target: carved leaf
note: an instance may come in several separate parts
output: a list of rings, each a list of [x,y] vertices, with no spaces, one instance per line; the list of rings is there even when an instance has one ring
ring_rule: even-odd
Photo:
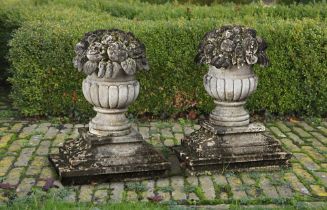
[[[88,75],[90,75],[94,72],[95,72],[98,66],[96,62],[88,61],[84,64],[83,69],[84,73]]]
[[[99,61],[104,57],[101,54],[102,48],[102,44],[98,42],[95,42],[91,44],[88,49],[86,54],[88,59],[95,62]]]
[[[123,70],[124,70],[126,74],[130,75],[134,75],[136,71],[136,63],[134,59],[130,58],[126,59],[125,61],[121,62],[121,66]]]
[[[116,62],[113,62],[113,75],[112,76],[113,78],[116,77],[119,72],[122,68],[120,64]]]
[[[251,65],[257,63],[258,59],[258,57],[253,54],[248,54],[247,53],[246,58],[247,63]]]
[[[113,72],[113,64],[110,62],[108,62],[106,67],[105,78],[112,78]]]
[[[99,68],[98,72],[98,76],[99,78],[103,78],[105,74],[106,70],[106,67],[107,65],[105,61],[100,61],[98,67]]]
[[[227,39],[225,40],[221,43],[221,47],[220,45],[222,51],[227,52],[232,52],[234,48],[234,44],[232,40]]]
[[[85,44],[80,42],[76,44],[75,49],[75,53],[78,55],[83,55],[85,52]]]

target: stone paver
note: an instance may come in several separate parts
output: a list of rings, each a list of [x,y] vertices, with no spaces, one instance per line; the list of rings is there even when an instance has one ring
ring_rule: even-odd
[[[182,133],[183,131],[183,129],[181,125],[177,123],[175,123],[172,128],[172,131],[175,133]]]
[[[42,135],[35,135],[31,137],[28,143],[29,146],[36,146],[40,144],[38,143],[40,143],[42,139]]]
[[[225,176],[219,174],[215,174],[214,176],[213,174],[213,179],[216,184],[219,185],[227,185],[228,183]]]
[[[36,156],[29,166],[28,167],[27,172],[26,170],[26,175],[32,176],[36,176],[41,173],[41,171],[43,167],[48,165],[49,163],[47,157],[41,156]]]
[[[154,196],[155,196],[155,181],[153,180],[145,180],[147,181],[143,181],[142,183],[145,187],[146,185],[146,190],[147,191],[143,192],[142,198],[143,196],[143,201],[147,201],[149,197],[150,198]]]
[[[136,192],[134,191],[127,191],[126,194],[126,201],[130,202],[134,202],[138,201],[138,196]]]
[[[36,152],[37,155],[48,155],[49,153],[49,148],[51,144],[51,141],[42,141],[40,144],[40,145]]]
[[[311,190],[312,188],[313,194],[314,194],[321,197],[327,197],[327,193],[324,187],[323,187],[319,185],[310,185]]]
[[[123,198],[124,187],[124,183],[110,183],[111,194],[110,197],[110,202],[121,202]]]
[[[255,180],[250,177],[249,174],[245,173],[243,173],[242,175],[241,173],[241,178],[246,187],[246,189],[245,190],[248,195],[249,196],[254,197],[258,196],[258,192],[255,186],[256,184]]]
[[[304,144],[304,140],[302,139],[294,133],[290,132],[289,131],[286,135],[295,143],[293,144],[300,145]]]
[[[163,197],[163,201],[169,201],[171,197],[169,192],[167,191],[171,188],[170,187],[169,179],[165,178],[161,179],[160,179],[156,182],[156,186],[159,190],[158,194]]]
[[[307,138],[312,137],[310,134],[301,128],[297,127],[293,127],[293,129],[299,136],[303,138]]]
[[[320,126],[316,127],[320,130],[319,131],[325,135],[327,135],[327,128]]]
[[[315,129],[313,127],[308,124],[304,121],[300,121],[296,123],[305,130],[308,131],[312,131]]]
[[[293,170],[298,177],[300,177],[306,181],[309,182],[313,183],[315,180],[314,178],[310,173],[303,169],[303,168],[300,164],[294,163],[293,166]]]
[[[294,156],[309,170],[319,170],[320,168],[320,166],[313,161],[309,156],[308,158],[308,155],[301,153],[295,153]]]
[[[94,195],[94,199],[93,199],[95,203],[105,203],[108,197],[108,193],[107,190],[103,189],[101,189],[96,191],[95,191]]]
[[[274,198],[278,198],[279,196],[277,192],[275,187],[271,184],[269,179],[265,177],[262,177],[260,181],[260,186],[263,191],[263,192],[267,197]]]
[[[19,183],[20,179],[21,175],[22,177],[22,173],[24,169],[25,168],[20,167],[18,168],[14,168],[11,170],[10,171],[6,177],[4,181],[4,183],[6,183],[12,185],[17,185]]]
[[[216,197],[215,192],[214,186],[210,176],[200,176],[199,179],[200,185],[203,191],[206,198],[206,199],[211,200],[212,200]]]
[[[303,146],[302,149],[306,152],[307,152],[308,155],[311,156],[312,159],[318,161],[326,161],[326,157],[315,150],[313,147],[309,146]]]
[[[279,128],[275,127],[271,127],[269,128],[274,135],[278,138],[284,138],[287,136],[283,133],[282,132]]]
[[[44,136],[44,139],[52,139],[56,136],[59,131],[58,129],[54,127],[50,127],[47,132]]]
[[[291,152],[299,152],[301,149],[289,139],[287,138],[282,138],[280,141],[285,145],[287,150]]]
[[[3,158],[0,162],[0,176],[5,176],[5,175],[13,163],[15,159],[15,157],[11,156],[7,156]]]
[[[3,148],[7,147],[10,140],[12,139],[13,135],[14,134],[8,134],[6,135],[1,137],[0,140],[0,149]]]
[[[285,178],[290,184],[294,190],[301,193],[306,195],[310,195],[310,193],[308,189],[303,185],[293,173],[286,173],[285,176]]]
[[[325,187],[327,187],[327,172],[313,172],[315,176],[316,176],[321,180]]]
[[[149,139],[150,137],[149,132],[149,128],[147,127],[139,127],[139,131],[143,137],[145,139]]]
[[[185,200],[186,198],[186,193],[184,191],[184,178],[179,176],[175,177],[172,177],[171,180],[171,185],[173,189],[172,194],[172,199],[175,200]]]
[[[16,190],[18,198],[19,197],[21,197],[26,196],[31,189],[35,184],[36,182],[35,178],[24,178],[19,185]]]
[[[17,133],[18,132],[23,128],[24,124],[22,123],[16,123],[11,127],[10,131],[13,132]]]
[[[311,134],[321,142],[324,144],[327,144],[327,137],[321,134],[322,133],[315,132],[311,132]],[[326,133],[325,135],[327,135]]]
[[[230,176],[228,177],[227,178],[228,182],[231,188],[233,194],[233,198],[238,200],[247,198],[247,196],[244,190],[243,188],[242,190],[242,182],[238,177],[234,176]]]
[[[9,152],[12,152],[16,154],[16,153],[20,151],[22,147],[26,144],[26,140],[22,139],[23,140],[16,140],[12,143],[8,149]]]
[[[79,197],[79,202],[91,202],[92,200],[93,193],[94,189],[94,186],[92,185],[83,185],[82,187],[81,185]]]
[[[190,176],[186,178],[187,183],[192,187],[198,187],[199,183],[198,177],[196,176]],[[199,199],[199,198],[196,194],[195,192],[189,192],[188,195],[187,194],[189,200],[198,201]]]
[[[34,151],[35,151],[35,148],[24,148],[20,154],[20,155],[16,161],[14,165],[17,167],[20,166],[27,166],[32,156]]]
[[[32,125],[28,125],[28,126],[23,128],[22,132],[20,133],[19,138],[25,138],[33,134],[34,132],[35,134],[35,129],[37,126],[37,124],[30,124]]]
[[[289,132],[292,130],[286,125],[285,124],[285,123],[281,121],[278,121],[275,123],[278,128],[283,132]]]

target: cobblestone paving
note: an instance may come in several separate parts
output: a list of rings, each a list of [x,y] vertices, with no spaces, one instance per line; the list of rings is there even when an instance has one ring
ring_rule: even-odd
[[[163,202],[173,202],[183,204],[224,204],[218,208],[224,208],[233,203],[254,204],[276,205],[294,202],[313,202],[309,205],[324,205],[327,197],[327,121],[315,125],[304,121],[294,122],[273,121],[265,124],[268,129],[267,133],[278,139],[287,150],[293,153],[292,161],[292,168],[273,172],[247,172],[239,173],[227,172],[220,174],[209,174],[201,176],[174,176],[157,180],[151,180],[136,182],[122,182],[86,185],[71,187],[66,187],[68,193],[64,200],[70,202],[92,202],[96,203],[130,201],[146,201],[160,194]],[[19,197],[25,196],[34,188],[44,189],[48,186],[56,186],[63,189],[54,171],[47,160],[47,154],[58,153],[58,148],[67,138],[74,138],[78,135],[77,129],[86,125],[78,124],[66,124],[62,125],[43,121],[38,122],[13,119],[5,96],[0,96],[0,202],[6,202],[13,194]],[[183,120],[168,122],[158,121],[134,123],[134,125],[148,142],[161,150],[165,155],[169,155],[169,150],[163,148],[178,144],[185,134],[199,129],[199,125]]]

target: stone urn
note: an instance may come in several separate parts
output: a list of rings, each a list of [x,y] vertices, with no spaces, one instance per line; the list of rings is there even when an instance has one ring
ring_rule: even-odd
[[[255,92],[258,83],[258,79],[253,72],[252,68],[254,64],[259,64],[264,67],[268,66],[268,60],[265,52],[267,45],[263,39],[257,35],[255,30],[242,26],[224,26],[206,33],[202,41],[199,46],[198,53],[195,60],[198,64],[206,64],[209,68],[208,72],[203,79],[205,90],[210,96],[214,98],[215,107],[210,114],[209,119],[202,122],[200,130],[194,132],[182,139],[181,145],[174,148],[183,166],[191,173],[202,173],[207,171],[218,172],[230,169],[235,170],[277,169],[281,166],[288,166],[289,153],[284,151],[279,142],[264,133],[265,129],[264,125],[260,123],[250,123],[249,113],[245,110],[244,106],[248,97]]]
[[[214,110],[211,112],[209,120],[213,125],[230,127],[231,126],[245,126],[249,124],[249,116],[248,112],[244,108],[244,104],[246,103],[246,99],[256,90],[258,78],[254,74],[250,65],[246,65],[239,67],[233,66],[228,69],[219,68],[210,65],[208,73],[204,77],[204,86],[206,91],[210,96],[214,98],[214,102],[216,106]]]
[[[95,117],[89,122],[89,131],[94,134],[101,136],[111,135],[114,136],[128,135],[131,131],[131,126],[125,114],[129,105],[135,101],[139,93],[140,85],[134,76],[129,76],[120,69],[116,78],[100,78],[94,73],[88,76],[84,79],[82,87],[84,96],[88,102],[94,106],[94,109],[97,113]]]
[[[211,113],[209,121],[214,125],[230,127],[233,126],[245,126],[249,124],[249,113],[243,108],[246,100],[256,89],[258,81],[252,70],[252,66],[257,63],[267,67],[268,61],[265,51],[267,46],[263,39],[257,36],[255,30],[238,26],[232,27],[226,26],[207,33],[199,47],[199,52],[196,58],[196,62],[209,65],[209,71],[204,77],[204,87],[208,94],[213,97],[216,107]]]
[[[148,66],[145,54],[145,46],[137,40],[131,33],[124,33],[118,30],[114,30],[106,32],[99,30],[92,34],[86,36],[81,42],[76,45],[75,51],[77,55],[74,60],[74,65],[79,71],[83,71],[88,76],[83,82],[82,88],[84,96],[88,102],[92,104],[97,114],[89,123],[89,132],[101,136],[111,135],[114,136],[122,136],[130,133],[130,125],[125,115],[129,105],[135,101],[139,94],[140,84],[135,78],[136,71],[143,70],[148,70]]]
[[[75,50],[76,56],[73,61],[75,68],[87,75],[82,84],[82,88],[85,99],[92,105],[97,113],[95,117],[89,122],[89,128],[83,128],[79,130],[80,138],[69,140],[59,149],[59,155],[50,155],[50,160],[56,169],[61,179],[64,184],[78,184],[89,183],[95,181],[106,182],[104,181],[122,180],[140,178],[153,178],[164,175],[171,165],[152,146],[146,143],[140,133],[132,127],[125,115],[129,105],[133,103],[138,97],[140,89],[140,83],[135,79],[135,75],[138,71],[150,69],[147,62],[145,46],[132,34],[116,29],[110,30],[99,30],[91,32],[85,34],[84,38],[76,45]]]

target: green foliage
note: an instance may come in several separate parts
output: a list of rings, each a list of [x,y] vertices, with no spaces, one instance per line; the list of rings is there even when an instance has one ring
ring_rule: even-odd
[[[97,0],[81,1],[56,0],[50,1],[22,1],[6,0],[7,4],[0,11],[0,24],[4,23],[12,28],[19,28],[15,33],[10,43],[11,47],[9,57],[12,68],[12,75],[9,80],[13,86],[11,97],[21,113],[27,116],[43,115],[58,116],[66,116],[82,120],[94,115],[90,105],[85,100],[81,91],[81,83],[84,77],[73,68],[72,62],[74,46],[85,32],[102,28],[117,28],[132,32],[146,45],[151,71],[137,75],[142,85],[139,99],[130,107],[130,111],[136,113],[150,112],[157,114],[164,112],[172,114],[186,109],[195,101],[199,112],[209,112],[213,106],[212,99],[205,93],[201,79],[208,69],[203,66],[196,66],[193,61],[199,42],[207,31],[225,24],[243,24],[257,29],[259,35],[265,38],[269,44],[268,55],[272,63],[268,69],[254,68],[260,80],[258,90],[249,100],[247,106],[250,111],[259,111],[264,109],[270,112],[281,114],[295,113],[318,116],[327,114],[327,94],[326,43],[327,31],[325,23],[327,4],[264,7],[259,4],[245,5],[241,7],[233,4],[223,5],[214,5],[213,7],[172,4],[155,5],[133,1],[126,3],[115,1],[106,2]],[[178,95],[185,102],[181,108],[173,103]],[[0,52],[5,54],[8,49],[0,45]],[[3,30],[11,36],[10,30]]]
[[[187,4],[206,5],[211,5],[228,3],[245,4],[247,4],[255,2],[261,2],[258,0],[140,0],[143,2],[148,2],[152,4],[156,4],[175,3]],[[268,2],[273,2],[281,4],[297,4],[301,3],[302,4],[314,3],[324,1],[322,0],[278,0],[274,1],[272,0],[270,1],[265,1]]]
[[[144,192],[147,191],[147,187],[144,184],[136,182],[131,182],[126,184],[126,189],[130,191],[140,192]]]

